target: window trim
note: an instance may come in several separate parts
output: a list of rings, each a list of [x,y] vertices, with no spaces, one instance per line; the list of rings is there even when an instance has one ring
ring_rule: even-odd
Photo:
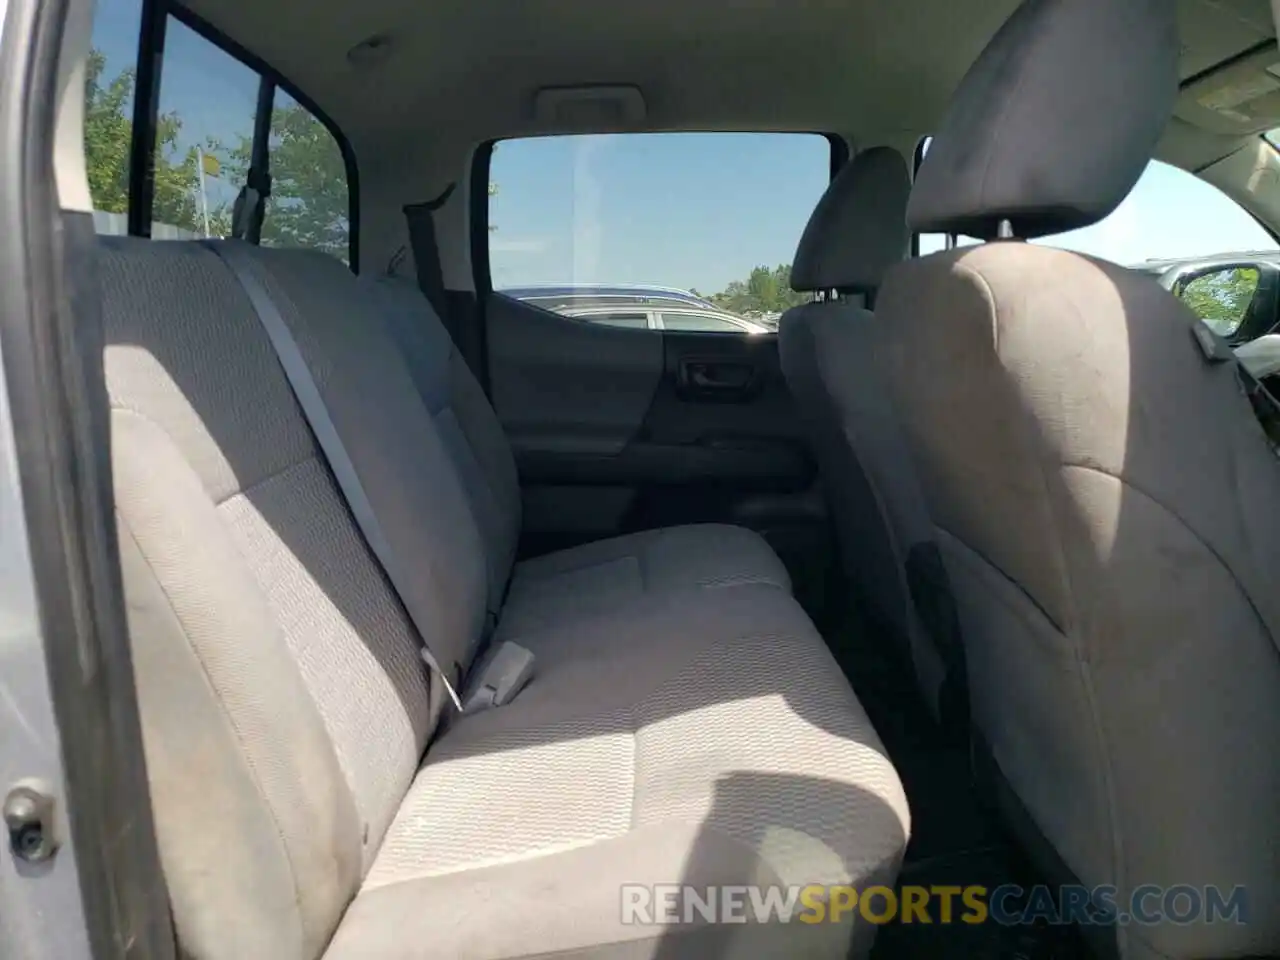
[[[469,219],[471,226],[470,247],[474,289],[481,304],[494,291],[490,267],[489,220],[489,203],[488,186],[491,175],[491,162],[494,151],[501,139],[491,139],[480,144],[473,153],[470,176]],[[482,306],[480,316],[482,333],[485,326]]]
[[[658,329],[671,331],[677,333],[738,334],[753,337],[764,336],[769,331],[749,329],[753,326],[763,327],[746,318],[740,318],[724,313],[702,310],[676,308],[655,310],[654,314],[658,325]],[[721,322],[735,329],[667,328],[665,319],[668,315],[707,319]]]
[[[472,158],[469,220],[471,235],[471,260],[474,286],[481,304],[486,296],[494,292],[492,282],[489,245],[489,201],[487,188],[491,175],[491,161],[495,147],[502,142],[538,139],[534,136],[496,138],[486,141],[477,148]],[[797,130],[793,131],[777,130],[699,130],[668,131],[632,131],[638,133],[743,133],[818,136],[826,140],[829,148],[829,185],[848,162],[851,154],[847,141],[839,134],[829,131]],[[485,326],[481,313],[481,329]],[[550,136],[563,136],[569,134],[551,134]],[[747,330],[743,335],[751,335]]]
[[[360,232],[360,192],[357,160],[349,140],[338,125],[302,90],[267,62],[249,51],[208,22],[175,0],[143,0],[135,73],[133,124],[129,163],[128,234],[150,238],[152,212],[154,204],[154,159],[166,35],[169,15],[257,74],[260,78],[259,107],[262,101],[264,86],[270,86],[272,109],[264,119],[260,109],[255,111],[253,154],[255,158],[267,149],[265,140],[259,145],[259,136],[269,137],[271,115],[274,111],[274,90],[283,90],[323,125],[334,138],[343,159],[348,189],[348,256],[351,272],[359,272]],[[255,244],[261,237],[249,237]],[[147,96],[143,98],[144,82]]]
[[[546,311],[556,316],[621,329],[642,330],[648,332],[660,329],[656,313],[646,308],[624,310],[613,307],[589,307],[579,311],[561,313],[557,311]],[[607,320],[621,316],[642,318],[646,324],[642,327],[609,323]]]
[[[142,0],[140,13],[139,34],[135,64],[135,84],[130,146],[126,219],[128,235],[150,238],[154,191],[154,159],[158,124],[160,77],[163,62],[167,17],[156,13],[165,0]],[[134,163],[136,157],[152,158],[145,163]]]
[[[931,139],[931,135],[927,134],[921,136],[917,141],[912,154],[911,183],[913,188],[925,156],[926,143]],[[910,235],[910,257],[914,259],[920,257],[920,244],[921,234],[917,231],[912,231]]]

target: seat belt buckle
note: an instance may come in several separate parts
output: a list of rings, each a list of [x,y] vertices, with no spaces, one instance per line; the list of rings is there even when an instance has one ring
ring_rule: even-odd
[[[433,672],[440,676],[443,685],[452,702],[459,712],[463,712],[463,704],[455,685],[448,674],[443,670],[435,657],[425,645],[421,645],[419,649],[421,658]]]
[[[474,713],[507,704],[519,693],[532,677],[535,657],[530,650],[514,642],[505,641],[494,646],[486,656],[478,671],[474,673],[461,707],[463,714]]]

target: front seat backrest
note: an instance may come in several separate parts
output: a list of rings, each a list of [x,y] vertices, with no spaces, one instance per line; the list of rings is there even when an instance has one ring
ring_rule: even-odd
[[[887,373],[957,603],[967,657],[973,720],[1012,824],[1051,879],[1115,886],[1117,909],[1127,911],[1137,890],[1146,909],[1165,903],[1170,885],[1190,885],[1204,905],[1244,885],[1249,905],[1273,905],[1280,896],[1280,827],[1274,814],[1280,789],[1280,614],[1274,579],[1280,567],[1280,471],[1229,364],[1207,364],[1192,338],[1195,317],[1153,279],[1089,257],[1023,242],[1098,222],[1115,209],[1140,176],[1170,115],[1178,83],[1175,5],[1167,0],[1027,0],[965,76],[922,166],[909,205],[909,224],[919,232],[965,233],[991,242],[909,261],[890,270],[879,299]],[[1280,913],[1254,906],[1245,923],[1193,921],[1092,928],[1101,946],[1125,959],[1275,955],[1280,948]]]
[[[911,601],[905,572],[909,548],[933,536],[876,356],[881,327],[867,306],[889,267],[906,256],[909,238],[905,217],[911,181],[903,157],[890,147],[877,147],[859,153],[831,183],[805,227],[793,264],[791,282],[795,290],[813,292],[819,299],[786,311],[779,324],[779,349],[783,371],[813,443],[829,505],[834,516],[846,582],[880,634],[889,634],[910,661],[931,705],[935,704],[944,669],[932,646],[923,635]]]

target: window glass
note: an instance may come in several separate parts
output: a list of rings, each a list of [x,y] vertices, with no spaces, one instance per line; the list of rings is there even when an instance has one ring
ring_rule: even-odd
[[[1245,251],[1277,250],[1277,243],[1249,213],[1219,189],[1187,171],[1153,159],[1131,192],[1112,214],[1095,225],[1035,241],[1045,245],[1074,250],[1124,265],[1145,269],[1149,261],[1187,259]]]
[[[1277,249],[1277,243],[1247,211],[1217,188],[1189,172],[1157,160],[1150,161],[1130,194],[1111,215],[1095,225],[1032,241],[1044,245],[1069,249],[1149,272],[1165,272],[1150,261],[1183,260],[1244,251],[1268,251]],[[945,248],[945,235],[923,234],[919,236],[921,256]],[[961,236],[958,247],[980,242],[973,238]],[[928,152],[928,137],[921,146],[921,156]]]
[[[90,53],[85,78],[85,118],[84,135],[87,171],[97,233],[127,234],[129,172],[138,34],[141,17],[141,0],[99,0],[96,6]]]
[[[1112,214],[1093,226],[1037,239],[1033,243],[1076,251],[1147,273],[1177,296],[1210,327],[1236,345],[1247,342],[1280,326],[1276,304],[1280,301],[1275,266],[1280,245],[1257,220],[1221,190],[1189,172],[1152,159],[1129,195]],[[921,255],[944,248],[943,235],[920,235]],[[960,244],[975,240],[961,237]]]
[[[319,249],[348,261],[350,239],[349,192],[345,162],[336,138],[309,110],[284,91],[276,89],[269,144],[269,160],[272,188],[265,212],[261,240],[264,245],[305,247]]]
[[[830,179],[830,144],[823,136],[808,134],[668,133],[549,137],[504,141],[496,147],[491,165],[489,257],[493,286],[500,291],[550,284],[573,287],[604,287],[652,296],[655,288],[669,288],[704,298],[731,313],[753,320],[768,319],[809,298],[789,289],[790,264],[803,228]],[[700,328],[686,316],[680,329],[742,330],[714,317],[699,317]]]
[[[161,76],[155,162],[155,182],[152,215],[152,237],[156,239],[189,239],[197,237],[229,235],[232,203],[247,177],[249,147],[252,142],[260,76],[256,72],[171,16],[167,24]]]
[[[603,325],[636,329],[648,329],[648,314],[640,313],[616,313],[614,314],[589,314],[580,316],[579,319]]]
[[[261,75],[175,17],[166,18],[164,51],[159,82],[151,235],[158,240],[229,236],[234,201],[249,176]],[[313,247],[350,260],[350,196],[345,162],[337,139],[312,113],[284,90],[275,88],[268,145],[272,193],[266,204],[261,240],[264,244]],[[124,234],[128,228],[132,127],[142,0],[98,0],[86,81],[85,145],[88,176],[98,232]]]
[[[1267,274],[1273,277],[1277,243],[1251,215],[1219,189],[1188,172],[1158,161],[1151,161],[1131,193],[1112,214],[1096,225],[1034,241],[1046,245],[1069,249],[1124,265],[1152,275],[1219,333],[1241,344],[1274,328],[1274,285],[1268,285],[1268,296],[1254,298],[1259,291],[1261,263],[1268,263]],[[1187,276],[1200,278],[1182,282]],[[1259,266],[1249,264],[1252,257]]]
[[[731,332],[740,333],[746,332],[746,328],[723,318],[703,314],[683,313],[662,313],[662,327],[667,330],[684,331]]]

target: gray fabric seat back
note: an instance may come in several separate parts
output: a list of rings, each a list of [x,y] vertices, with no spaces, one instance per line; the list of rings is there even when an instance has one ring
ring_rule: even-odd
[[[889,270],[879,301],[890,384],[959,607],[975,727],[1011,794],[1007,809],[1045,873],[1058,880],[1064,870],[1087,886],[1113,885],[1121,910],[1142,885],[1216,887],[1221,896],[1244,884],[1249,903],[1272,903],[1280,893],[1280,828],[1273,813],[1280,784],[1280,610],[1273,582],[1280,565],[1280,470],[1229,365],[1207,365],[1192,339],[1192,313],[1149,278],[1088,257],[1022,242],[1100,220],[1116,206],[1138,178],[1167,119],[1177,88],[1175,6],[1163,0],[1029,0],[997,35],[964,80],[918,176],[908,211],[913,229],[1009,238],[917,259]],[[1280,948],[1280,916],[1253,910],[1247,924],[1206,921],[1090,928],[1103,947],[1127,959],[1272,955]]]
[[[833,512],[846,580],[878,628],[892,634],[913,666],[927,701],[934,707],[944,668],[916,613],[905,574],[910,547],[932,539],[932,530],[877,356],[883,331],[878,317],[863,305],[877,290],[888,267],[902,260],[907,251],[906,210],[910,183],[904,159],[890,147],[877,147],[858,154],[829,186],[806,227],[793,264],[792,283],[796,290],[813,291],[825,299],[787,310],[779,324],[779,348],[783,370],[812,440],[829,506]]]
[[[386,324],[405,355],[414,383],[463,481],[474,518],[482,534],[489,574],[489,610],[497,614],[515,561],[522,520],[521,496],[513,453],[499,421],[481,387],[430,304],[417,287],[401,279],[390,277],[361,280],[373,291]]]
[[[271,347],[241,287],[216,255],[198,244],[103,239],[100,258],[115,485],[124,578],[148,768],[163,864],[185,952],[203,958],[318,957],[371,862],[416,770],[446,700],[437,677],[428,678],[409,621],[353,521],[301,414]],[[488,581],[483,548],[456,471],[394,343],[367,310],[364,291],[342,264],[318,253],[260,250],[254,262],[300,346],[401,562],[414,573],[412,603],[437,655],[466,665],[482,629]]]

